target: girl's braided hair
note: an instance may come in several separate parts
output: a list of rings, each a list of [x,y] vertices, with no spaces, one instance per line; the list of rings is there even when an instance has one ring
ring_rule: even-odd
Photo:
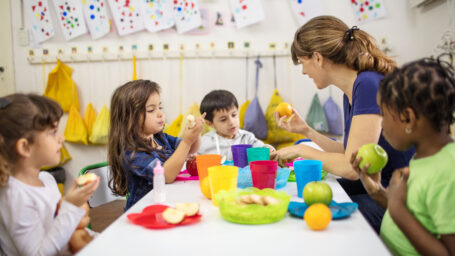
[[[403,111],[409,107],[415,112],[417,119],[420,115],[429,120],[435,130],[440,132],[442,127],[446,127],[454,122],[455,100],[455,79],[453,66],[448,62],[442,59],[448,54],[442,54],[437,59],[429,58],[424,58],[407,64],[400,68],[395,69],[392,73],[384,77],[380,84],[379,90],[380,100],[380,105],[385,105],[390,108],[401,114],[407,114]]]

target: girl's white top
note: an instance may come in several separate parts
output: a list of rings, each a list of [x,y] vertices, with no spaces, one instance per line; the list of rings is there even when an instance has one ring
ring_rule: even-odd
[[[81,219],[85,214],[85,210],[63,200],[57,215],[55,215],[57,205],[61,197],[55,180],[52,175],[47,172],[43,171],[39,175],[39,179],[43,182],[44,186],[40,187],[32,186],[26,184],[10,176],[7,185],[0,188],[0,246],[3,252],[7,255],[64,255],[69,254],[67,245],[71,236]]]

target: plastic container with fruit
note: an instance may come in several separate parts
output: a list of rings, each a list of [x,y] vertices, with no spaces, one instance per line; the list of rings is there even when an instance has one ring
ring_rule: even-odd
[[[234,189],[227,191],[219,191],[216,197],[221,215],[224,219],[230,222],[242,224],[265,224],[279,221],[285,217],[287,209],[291,196],[283,191],[278,191],[271,189],[264,189],[260,190],[252,187],[245,189]]]

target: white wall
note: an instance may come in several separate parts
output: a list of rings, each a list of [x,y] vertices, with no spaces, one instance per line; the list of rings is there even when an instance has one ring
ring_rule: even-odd
[[[292,15],[288,2],[284,0],[263,0],[266,19],[261,23],[239,30],[231,27],[213,28],[210,34],[200,36],[180,35],[174,32],[149,33],[144,31],[121,38],[114,32],[99,40],[93,42],[87,34],[69,42],[65,41],[55,18],[55,12],[50,4],[56,35],[51,39],[40,46],[54,52],[62,48],[66,53],[74,46],[83,51],[90,45],[98,53],[105,46],[114,51],[122,44],[127,52],[132,44],[137,44],[140,49],[144,49],[151,43],[160,48],[163,43],[170,43],[172,49],[177,49],[181,43],[192,49],[197,42],[206,50],[211,42],[215,42],[217,49],[226,48],[227,41],[235,41],[238,45],[249,40],[253,49],[267,49],[268,42],[277,42],[279,47],[283,47],[284,42],[291,42],[298,26]],[[441,0],[425,8],[409,8],[406,1],[384,0],[388,15],[384,18],[359,26],[378,39],[386,37],[398,62],[403,63],[417,58],[435,54],[435,48],[444,32],[448,29],[449,13],[453,16],[455,12],[447,9],[447,0]],[[223,88],[231,90],[242,104],[246,100],[245,87],[245,59],[185,59],[183,66],[183,106],[184,110],[194,102],[200,103],[203,96],[212,89]],[[131,62],[125,61],[112,62],[80,63],[67,63],[75,70],[72,77],[78,87],[82,115],[88,102],[93,103],[97,112],[105,104],[109,106],[111,94],[115,88],[131,79],[132,71]],[[169,124],[179,113],[179,59],[153,59],[138,61],[138,78],[156,80],[162,87],[162,99]],[[13,28],[16,91],[21,92],[32,92],[43,93],[48,73],[56,64],[45,64],[43,77],[43,66],[28,64],[27,57],[29,47],[22,47],[18,44],[17,33],[20,16],[20,1],[11,0]],[[316,89],[307,77],[301,75],[300,67],[293,65],[289,57],[278,57],[277,62],[277,72],[278,88],[284,100],[291,103],[301,114],[306,115]],[[68,170],[68,180],[77,176],[78,171],[84,166],[106,160],[106,146],[85,146],[65,143],[73,159],[63,166]],[[259,98],[262,108],[266,108],[274,87],[272,58],[262,58],[264,67],[261,71],[260,78]],[[326,14],[337,16],[346,22],[349,26],[356,25],[352,9],[348,0],[323,0]],[[200,6],[212,11],[219,10],[229,11],[228,0],[215,0],[213,1],[200,1]],[[248,94],[250,100],[254,94],[254,68],[253,59],[249,60]],[[332,95],[342,108],[342,94],[336,89],[332,89]],[[329,90],[318,91],[322,104],[329,95]],[[62,131],[66,122],[66,116],[61,123]]]

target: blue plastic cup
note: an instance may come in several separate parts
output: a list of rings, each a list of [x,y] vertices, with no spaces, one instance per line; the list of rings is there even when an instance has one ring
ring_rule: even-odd
[[[294,171],[296,179],[297,187],[298,197],[302,198],[303,189],[307,183],[314,181],[320,181],[322,173],[322,161],[316,160],[299,160],[294,162]]]

